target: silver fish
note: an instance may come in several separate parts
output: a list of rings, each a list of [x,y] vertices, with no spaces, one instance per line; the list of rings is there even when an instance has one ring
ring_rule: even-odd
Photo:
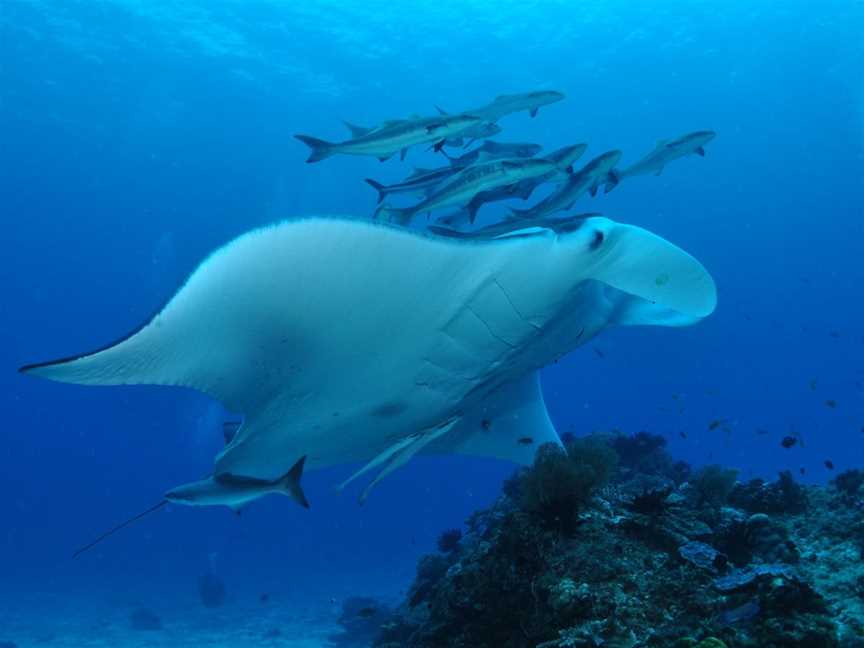
[[[375,212],[375,217],[406,225],[410,223],[414,216],[419,213],[449,206],[465,204],[480,192],[502,186],[514,184],[527,179],[548,174],[553,172],[558,168],[554,162],[541,159],[505,159],[475,165],[464,169],[438,190],[415,206],[406,208],[395,208],[383,205]]]
[[[442,116],[384,122],[381,127],[369,130],[358,136],[342,142],[334,143],[303,135],[294,135],[297,139],[310,147],[311,151],[307,163],[317,162],[336,154],[360,155],[376,157],[383,161],[398,152],[403,160],[408,147],[418,144],[437,142],[436,149],[448,138],[454,136],[482,121],[480,118],[466,114],[450,116]],[[358,127],[349,125],[353,132]]]
[[[489,122],[496,122],[504,116],[521,111],[528,111],[531,117],[535,117],[541,107],[563,100],[565,97],[562,93],[554,91],[537,91],[528,93],[501,95],[488,104],[463,113],[475,115]]]
[[[450,157],[446,151],[442,151],[454,166],[467,167],[482,161],[491,161],[495,159],[510,158],[529,158],[534,156],[542,150],[542,145],[530,143],[500,143],[488,140],[477,148],[456,158]]]
[[[199,506],[219,504],[227,506],[237,511],[245,504],[266,494],[273,493],[286,495],[305,508],[310,508],[300,484],[306,457],[304,456],[292,467],[290,471],[280,478],[272,480],[232,475],[225,473],[180,486],[166,493],[163,499],[175,503]]]
[[[378,192],[378,203],[381,203],[389,194],[426,192],[438,186],[443,181],[460,172],[462,168],[455,166],[448,166],[435,169],[416,169],[414,174],[403,181],[389,185],[385,185],[369,178],[364,180]]]
[[[559,211],[570,209],[579,197],[587,191],[595,195],[598,185],[608,177],[609,172],[620,159],[621,151],[613,150],[605,153],[590,161],[581,169],[570,177],[559,189],[531,208],[523,210],[511,208],[513,216],[524,219],[535,219],[545,217]]]
[[[511,217],[500,222],[475,230],[466,232],[438,225],[430,225],[428,229],[439,236],[463,239],[488,239],[509,236],[535,235],[544,230],[549,230],[558,234],[575,231],[581,227],[586,219],[601,215],[596,213],[587,213],[564,217],[551,218],[547,217],[529,220],[518,219]]]
[[[670,140],[659,140],[654,150],[639,161],[623,170],[611,170],[604,188],[606,193],[614,189],[623,178],[649,174],[660,175],[667,164],[672,161],[693,154],[705,157],[704,146],[716,136],[715,131],[698,131]]]
[[[535,189],[545,183],[566,180],[569,176],[568,169],[572,170],[571,165],[581,157],[587,148],[587,144],[582,143],[575,145],[564,147],[549,154],[544,159],[554,162],[557,166],[554,171],[546,175],[524,180],[514,185],[509,185],[482,192],[476,195],[467,206],[467,212],[470,217],[472,223],[479,208],[488,203],[517,198],[527,200],[532,194]]]

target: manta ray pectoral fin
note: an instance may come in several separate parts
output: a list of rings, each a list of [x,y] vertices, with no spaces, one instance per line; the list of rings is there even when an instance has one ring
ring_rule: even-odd
[[[383,464],[383,467],[376,476],[364,489],[359,498],[359,502],[363,505],[371,491],[382,479],[403,465],[430,443],[446,434],[455,426],[459,419],[455,418],[434,427],[422,430],[396,442],[383,451],[345,481],[338,487],[340,491],[350,482],[375,467]]]
[[[429,454],[452,453],[496,458],[524,465],[532,464],[537,447],[547,443],[562,444],[549,416],[542,396],[538,371],[531,373],[494,389],[471,410],[467,411],[450,434],[429,445],[424,452]]]

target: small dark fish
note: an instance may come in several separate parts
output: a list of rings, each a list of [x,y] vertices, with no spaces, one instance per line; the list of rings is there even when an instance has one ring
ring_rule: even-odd
[[[491,421],[488,419],[483,419],[481,422],[481,426],[483,430],[488,431],[491,429]]]
[[[262,603],[267,603],[270,599],[270,594],[268,593],[262,593],[259,597],[259,601]]]
[[[605,353],[597,347],[593,347],[593,350],[596,355],[600,358],[605,358]]]
[[[833,471],[835,467],[832,461],[830,460],[823,461],[826,468]]]
[[[794,447],[798,442],[798,438],[794,436],[785,436],[781,441],[781,446],[787,449]]]
[[[825,404],[826,406],[833,409],[836,408],[837,404],[835,400],[831,399],[826,399]]]
[[[767,435],[771,432],[764,428],[760,428],[756,430],[756,434],[759,435]]]
[[[710,422],[708,426],[708,430],[711,431],[715,430],[722,425],[725,421],[725,419],[715,419]]]
[[[522,445],[529,445],[533,443],[533,438],[529,437],[523,437],[519,439],[518,438],[518,443]]]
[[[686,439],[687,437],[686,433],[684,431],[680,431],[679,434],[682,439]]]
[[[722,624],[729,625],[751,619],[758,615],[760,611],[759,602],[755,599],[738,607],[721,613],[719,619]]]
[[[804,467],[802,467],[798,469],[800,473],[803,477],[806,473],[806,469]]]
[[[373,607],[364,607],[357,611],[357,616],[363,618],[369,618],[373,616],[377,613],[377,608]]]

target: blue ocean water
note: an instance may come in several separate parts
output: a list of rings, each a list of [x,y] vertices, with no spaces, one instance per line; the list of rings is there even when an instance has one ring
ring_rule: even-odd
[[[383,482],[364,507],[331,489],[356,466],[310,473],[303,482],[314,507],[308,512],[280,498],[265,498],[238,518],[225,509],[167,507],[72,562],[71,551],[104,529],[156,502],[167,489],[207,474],[222,443],[220,406],[193,392],[152,387],[90,388],[51,383],[16,374],[17,366],[101,346],[147,319],[209,252],[249,229],[303,213],[371,215],[376,195],[361,179],[399,180],[409,167],[435,165],[433,154],[412,149],[406,163],[340,156],[309,166],[295,132],[336,139],[346,135],[340,119],[368,125],[414,113],[432,114],[434,103],[455,111],[486,103],[499,94],[554,88],[567,96],[532,119],[525,112],[503,118],[501,141],[538,141],[548,150],[585,140],[593,154],[619,147],[631,163],[661,139],[709,127],[718,133],[704,157],[677,161],[658,177],[636,177],[611,194],[584,202],[584,208],[650,229],[693,253],[712,273],[720,292],[717,312],[692,329],[613,329],[543,372],[544,396],[558,430],[645,430],[666,436],[673,455],[698,465],[715,461],[763,477],[787,468],[806,481],[825,482],[832,471],[864,466],[864,188],[864,2],[711,3],[698,1],[374,2],[63,2],[6,0],[0,8],[0,237],[2,430],[0,592],[8,624],[34,614],[46,626],[61,625],[61,612],[44,601],[72,601],[96,612],[123,599],[154,606],[166,617],[197,597],[197,577],[211,566],[239,605],[265,592],[295,607],[326,613],[347,596],[366,594],[395,598],[410,582],[418,555],[432,547],[436,536],[494,498],[512,465],[462,457],[418,458]],[[784,450],[779,439],[795,431],[806,443]]]

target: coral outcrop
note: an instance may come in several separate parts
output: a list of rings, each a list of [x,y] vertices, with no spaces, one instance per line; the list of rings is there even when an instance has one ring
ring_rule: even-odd
[[[773,481],[736,482],[736,472],[714,465],[695,472],[669,458],[661,441],[644,433],[631,437],[608,435],[569,440],[566,452],[552,446],[541,448],[533,467],[515,474],[493,506],[472,516],[459,543],[447,543],[447,551],[422,558],[406,601],[381,628],[375,645],[381,648],[509,648],[726,648],[864,648],[864,491],[853,474],[825,487],[801,486],[786,472]]]

